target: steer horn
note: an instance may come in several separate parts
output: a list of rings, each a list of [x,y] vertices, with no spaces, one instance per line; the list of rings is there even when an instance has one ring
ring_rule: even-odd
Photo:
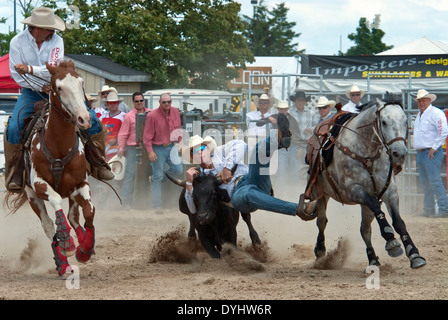
[[[185,187],[186,185],[186,181],[184,180],[179,179],[171,177],[171,176],[165,173],[165,174],[169,180],[173,182],[175,184],[181,187]]]

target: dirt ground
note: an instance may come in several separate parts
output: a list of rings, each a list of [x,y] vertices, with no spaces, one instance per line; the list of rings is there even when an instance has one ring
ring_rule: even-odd
[[[327,252],[331,252],[330,258],[319,264],[315,264],[313,250],[317,232],[315,221],[305,222],[299,218],[261,211],[252,214],[253,223],[264,243],[263,249],[253,252],[246,225],[241,219],[238,226],[239,242],[237,249],[225,246],[220,260],[210,259],[197,243],[189,243],[186,237],[187,217],[179,212],[173,203],[172,208],[159,215],[150,210],[123,210],[112,201],[100,197],[96,202],[97,210],[95,220],[96,239],[95,254],[87,264],[79,264],[73,256],[68,260],[77,270],[77,277],[59,278],[56,272],[50,245],[37,218],[27,204],[12,216],[2,207],[0,218],[0,300],[24,299],[69,300],[132,300],[136,299],[167,300],[297,300],[343,300],[448,299],[448,245],[448,219],[433,219],[402,213],[410,234],[428,264],[423,268],[413,271],[405,254],[397,258],[390,258],[384,249],[385,244],[374,220],[373,227],[374,246],[383,266],[373,273],[366,273],[367,261],[364,244],[359,233],[360,209],[355,206],[344,206],[330,201],[326,236]],[[175,201],[180,191],[171,194]],[[294,195],[288,199],[295,202]],[[3,202],[4,190],[0,194]]]

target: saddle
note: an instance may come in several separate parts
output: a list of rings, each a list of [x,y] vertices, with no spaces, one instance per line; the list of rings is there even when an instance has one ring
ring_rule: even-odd
[[[47,117],[50,104],[47,100],[42,100],[34,103],[34,114],[25,120],[25,126],[21,136],[22,151],[29,150],[32,137],[37,133],[41,142],[42,151],[50,165],[50,170],[55,180],[55,190],[58,191],[59,183],[65,166],[75,155],[78,150],[79,139],[75,139],[75,146],[67,156],[61,159],[55,159],[45,143],[43,128]],[[25,171],[25,175],[27,184],[30,185],[30,164],[31,160],[27,156],[27,161],[20,161],[18,169],[21,172]]]
[[[299,205],[299,209],[304,207],[305,200],[314,201],[322,198],[324,194],[323,185],[319,178],[319,174],[322,172],[329,173],[325,170],[330,164],[333,157],[334,144],[343,124],[355,115],[352,113],[340,111],[341,106],[340,102],[336,107],[338,111],[333,117],[322,122],[315,127],[313,134],[308,141],[307,153],[305,161],[309,166],[309,174],[305,192],[300,196]],[[338,194],[337,189],[330,176],[328,180],[336,194]],[[301,213],[305,215],[307,215],[303,212]]]

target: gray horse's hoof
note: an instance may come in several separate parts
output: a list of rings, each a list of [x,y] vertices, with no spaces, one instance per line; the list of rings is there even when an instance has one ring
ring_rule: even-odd
[[[410,261],[410,265],[412,269],[417,269],[422,267],[426,265],[426,260],[418,254],[416,253],[409,256]]]
[[[398,240],[394,239],[387,241],[386,246],[385,248],[389,255],[389,256],[393,257],[397,257],[403,254],[403,249],[402,251],[401,245]]]

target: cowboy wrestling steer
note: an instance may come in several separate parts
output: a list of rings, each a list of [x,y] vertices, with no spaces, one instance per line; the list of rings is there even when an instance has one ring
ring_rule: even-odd
[[[182,213],[188,215],[190,223],[197,231],[200,242],[211,258],[220,258],[220,253],[223,243],[227,242],[236,246],[237,234],[236,227],[239,220],[239,212],[235,209],[223,203],[231,201],[226,191],[218,187],[223,183],[222,179],[213,175],[208,175],[202,172],[193,179],[193,199],[198,212],[192,213],[188,207],[185,198],[185,181],[172,178],[167,175],[170,180],[176,184],[183,187],[179,200],[179,208]]]

